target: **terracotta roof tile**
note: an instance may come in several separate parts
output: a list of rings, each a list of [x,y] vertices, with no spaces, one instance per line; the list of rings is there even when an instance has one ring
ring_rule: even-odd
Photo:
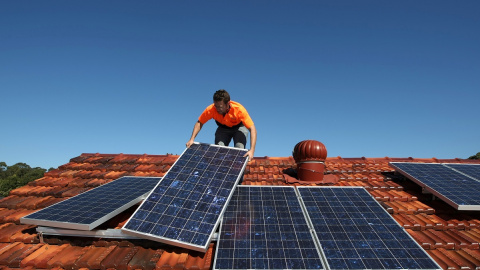
[[[129,175],[128,174],[128,172],[124,171],[111,171],[104,175],[104,178],[109,179],[117,179],[123,176]]]
[[[120,155],[116,155],[111,161],[113,163],[123,163],[134,164],[139,158],[138,156],[134,155],[130,155],[118,154]]]
[[[0,242],[11,242],[11,237],[17,233],[21,232],[24,230],[35,227],[36,226],[30,225],[22,225],[11,223],[0,224]]]
[[[117,247],[113,246],[105,247],[99,247],[91,246],[86,249],[84,254],[78,258],[78,259],[75,263],[75,268],[101,269],[101,262]]]
[[[439,230],[446,230],[448,226],[447,225],[448,223],[440,217],[433,214],[425,215],[427,214],[422,214],[423,217],[428,219],[434,224],[434,228],[432,229]]]
[[[14,248],[19,245],[21,245],[21,243],[0,243],[0,255],[3,255],[4,253],[8,253],[10,249]]]
[[[146,172],[158,170],[158,166],[157,166],[153,164],[142,164],[138,165],[135,169],[135,171],[146,171]],[[161,170],[161,167],[160,168]]]
[[[60,267],[64,269],[73,269],[73,267],[75,263],[78,259],[80,257],[86,252],[86,248],[82,247],[72,246],[67,246],[66,248],[61,250],[48,261],[47,264],[49,268],[58,267]]]
[[[131,260],[138,250],[138,247],[116,247],[113,251],[109,253],[106,257],[101,263],[102,268],[127,269],[127,265],[130,260]]]
[[[187,260],[189,255],[186,253],[182,252],[178,258],[176,265],[175,264],[174,269],[176,269],[181,270],[185,268],[185,264]]]
[[[18,210],[14,212],[9,214],[8,216],[4,217],[4,221],[8,223],[11,223],[20,224],[20,218],[21,218],[26,215],[30,214],[36,211],[37,210],[25,209],[16,209]]]
[[[29,183],[28,185],[39,186],[52,186],[48,184],[51,182],[49,181],[56,180],[56,178],[50,177],[48,177],[44,176],[44,177],[37,179]]]
[[[72,197],[82,193],[90,189],[91,188],[84,188],[75,187],[68,189],[64,191],[61,195],[63,197]]]
[[[457,268],[455,269],[476,269],[478,265],[475,265],[475,264],[459,254],[459,253],[454,251],[443,249],[438,249],[438,253],[435,253],[439,255],[440,252],[443,256],[439,256],[443,260],[449,258],[448,262],[454,264],[451,266],[456,266]]]
[[[26,267],[30,266],[43,269],[49,268],[48,262],[55,256],[68,247],[70,245],[66,244],[60,246],[54,245],[50,245],[46,244],[41,247],[31,254],[23,259],[20,264],[21,267]]]
[[[89,181],[84,185],[87,187],[97,187],[106,183],[110,181],[109,179],[89,179]]]
[[[6,221],[6,219],[4,219],[15,212],[19,211],[16,209],[0,208],[0,223],[5,223]]]
[[[408,215],[402,214],[394,214],[393,217],[397,222],[398,224],[406,229],[411,230],[420,230],[421,226],[419,224],[415,224],[413,220],[408,217]]]
[[[13,209],[17,209],[17,205],[22,202],[29,198],[27,197],[20,196],[12,195],[14,196],[9,196],[4,198],[0,200],[0,208],[6,208]]]
[[[425,213],[421,213],[416,215],[411,215],[410,217],[416,224],[420,224],[420,226],[421,230],[432,229],[434,229],[436,225],[436,224],[433,220],[426,218],[426,217]]]
[[[214,244],[213,243],[205,254],[163,245],[162,248],[141,246],[134,241],[99,239],[90,240],[76,237],[48,236],[44,241],[49,244],[40,245],[34,226],[16,224],[21,216],[34,210],[43,208],[62,200],[126,175],[162,177],[179,155],[151,155],[97,154],[83,154],[57,169],[46,173],[45,176],[11,192],[10,196],[0,200],[0,257],[8,248],[17,247],[18,254],[24,254],[21,261],[13,259],[13,254],[5,254],[0,261],[0,268],[52,268],[99,269],[115,268],[124,269],[211,269]],[[289,181],[295,178],[287,174],[297,168],[292,156],[275,158],[269,157],[256,158],[247,165],[242,184],[257,185],[328,185],[365,187],[393,216],[442,266],[462,268],[466,269],[479,263],[480,214],[459,212],[439,200],[431,200],[430,195],[422,194],[420,188],[415,183],[401,179],[387,163],[394,161],[423,162],[467,162],[456,158],[451,160],[403,158],[355,158],[329,157],[325,162],[325,172],[338,177],[338,183],[296,183]],[[134,211],[135,206],[103,224],[101,228],[120,228]],[[38,246],[37,250],[31,252],[27,251],[29,246]]]
[[[88,187],[87,184],[88,183],[92,181],[92,179],[90,178],[84,179],[86,178],[73,178],[68,184],[69,187],[76,187],[83,188]],[[94,178],[96,177],[91,177]]]
[[[479,238],[478,238],[473,235],[472,235],[465,231],[448,231],[450,236],[455,239],[455,241],[459,243],[457,244],[456,245],[456,249],[464,248],[473,249],[478,249],[480,248],[479,243]]]
[[[92,156],[92,154],[84,153],[80,155],[81,156],[75,157],[70,159],[70,162],[77,163],[82,163],[90,157]]]
[[[450,270],[455,269],[460,269],[460,266],[457,264],[447,256],[439,249],[435,249],[437,250],[427,250],[427,251],[432,258],[443,268],[441,269],[446,269]]]
[[[33,209],[37,209],[38,205],[47,199],[43,197],[29,196],[25,196],[26,199],[19,203],[18,203],[16,207],[19,208]]]
[[[36,188],[35,186],[27,185],[25,185],[25,186],[17,188],[18,189],[11,190],[9,194],[12,195],[23,196],[27,194],[32,190]]]
[[[159,269],[165,270],[172,269],[175,264],[178,257],[178,255],[177,253],[164,251],[161,256],[156,265],[156,268]]]
[[[62,198],[63,193],[71,189],[72,189],[72,187],[62,186],[58,186],[51,190],[49,190],[49,191],[46,195],[58,198]]]
[[[7,267],[10,259],[11,259],[12,255],[14,255],[18,253],[18,251],[21,251],[25,246],[25,244],[21,243],[15,243],[11,245],[5,247],[1,250],[2,252],[0,255],[0,265],[7,265]]]
[[[457,252],[463,257],[469,261],[474,263],[477,267],[480,266],[480,251],[478,250],[463,249]]]
[[[45,198],[47,199],[41,202],[37,205],[37,209],[41,209],[49,206],[64,200],[65,198],[57,198],[50,196],[49,196]]]
[[[17,232],[13,235],[11,236],[10,241],[15,242],[20,242],[28,244],[33,244],[33,243],[37,244],[40,243],[38,236],[38,235],[34,229],[33,228]]]
[[[20,267],[20,262],[26,257],[38,249],[43,245],[41,244],[20,244],[13,248],[8,251],[10,252],[6,252],[1,255],[0,256],[0,265],[7,265],[7,266],[16,268]]]
[[[63,187],[68,185],[68,181],[66,178],[58,177],[53,177],[47,176],[42,178],[41,178],[29,183],[29,184],[39,186],[44,186],[59,187]]]
[[[142,248],[140,247],[137,252],[128,263],[128,269],[144,269],[149,270],[154,269],[156,268],[156,264],[160,258],[162,253],[163,253],[163,250],[158,250],[148,249]],[[188,255],[187,253],[183,253],[183,254]]]
[[[27,194],[23,195],[30,196],[43,197],[48,196],[47,194],[52,190],[56,188],[52,186],[35,186],[34,189],[30,190]]]
[[[113,160],[115,155],[107,156],[109,155],[94,155],[96,156],[87,157],[87,158],[83,160],[83,162],[90,163],[106,163],[112,160],[112,158]]]
[[[148,172],[136,171],[138,172],[131,173],[131,176],[144,177],[162,177],[166,174],[162,172]]]
[[[432,214],[434,213],[434,209],[420,202],[416,201],[405,202],[397,201],[389,201],[383,203],[392,209],[394,214],[400,213],[411,214],[417,214],[421,213]]]
[[[184,253],[184,251],[178,249],[172,250],[165,250],[162,254],[156,265],[156,269],[210,269],[211,262],[212,258],[213,248],[212,244],[205,253],[193,252],[188,253]]]
[[[165,159],[165,157],[163,156],[152,156],[144,155],[138,159],[137,162],[137,163],[142,164],[149,164],[158,165],[162,164]]]
[[[425,231],[421,231],[418,233],[423,233],[426,237],[431,239],[434,243],[434,245],[432,245],[432,248],[454,249],[455,249],[455,243],[445,234],[440,234],[440,232],[444,232],[445,231],[425,230]]]

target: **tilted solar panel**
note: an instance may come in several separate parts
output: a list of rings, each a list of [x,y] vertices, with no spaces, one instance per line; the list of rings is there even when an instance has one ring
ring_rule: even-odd
[[[321,254],[314,241],[300,204],[294,187],[244,186],[238,186],[223,216],[217,247],[214,269],[324,269],[321,259]]]
[[[122,229],[127,233],[141,237],[182,247],[205,252],[209,244],[226,206],[245,168],[248,157],[243,157],[248,150],[212,145],[195,143],[184,151],[174,164],[125,225]]]
[[[111,218],[139,202],[154,188],[161,178],[155,177],[132,177],[123,177],[53,205],[28,215],[20,219],[21,223],[55,227],[82,230],[91,230]]]
[[[445,201],[445,202],[459,210],[480,210],[480,182],[472,177],[461,173],[454,170],[455,165],[448,165],[436,163],[408,163],[392,162],[391,165],[408,178],[417,183],[433,194]],[[456,168],[461,169],[457,165]]]
[[[468,175],[480,181],[480,164],[444,164],[444,165],[460,172]]]
[[[441,269],[433,260],[379,204],[364,188],[316,187],[297,187],[304,205],[326,258],[329,269]]]

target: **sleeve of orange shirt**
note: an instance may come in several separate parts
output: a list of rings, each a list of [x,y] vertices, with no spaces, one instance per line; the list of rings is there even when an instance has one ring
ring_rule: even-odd
[[[199,117],[198,120],[200,123],[204,124],[208,121],[213,118],[213,115],[216,110],[213,103],[205,109]]]
[[[247,129],[249,129],[254,125],[253,121],[244,107],[242,105],[241,118],[241,119],[244,125]]]

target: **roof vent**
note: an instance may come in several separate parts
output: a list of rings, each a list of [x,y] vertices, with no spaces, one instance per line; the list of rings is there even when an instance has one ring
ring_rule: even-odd
[[[297,143],[293,149],[293,158],[297,164],[297,175],[298,181],[293,181],[300,183],[334,183],[338,181],[337,177],[332,175],[324,175],[325,167],[325,160],[327,157],[327,149],[324,144],[318,141],[312,140],[305,140]]]
[[[307,140],[297,143],[295,146],[292,154],[294,159],[297,164],[297,176],[300,181],[309,181],[315,182],[322,181],[324,176],[324,171],[325,167],[324,163],[327,156],[327,152],[326,148],[324,144],[318,141],[312,140]]]

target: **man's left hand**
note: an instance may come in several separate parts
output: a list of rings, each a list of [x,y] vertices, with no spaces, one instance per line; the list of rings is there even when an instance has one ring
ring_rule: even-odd
[[[254,151],[250,150],[244,155],[244,157],[248,156],[249,157],[248,162],[252,161],[253,159]]]

